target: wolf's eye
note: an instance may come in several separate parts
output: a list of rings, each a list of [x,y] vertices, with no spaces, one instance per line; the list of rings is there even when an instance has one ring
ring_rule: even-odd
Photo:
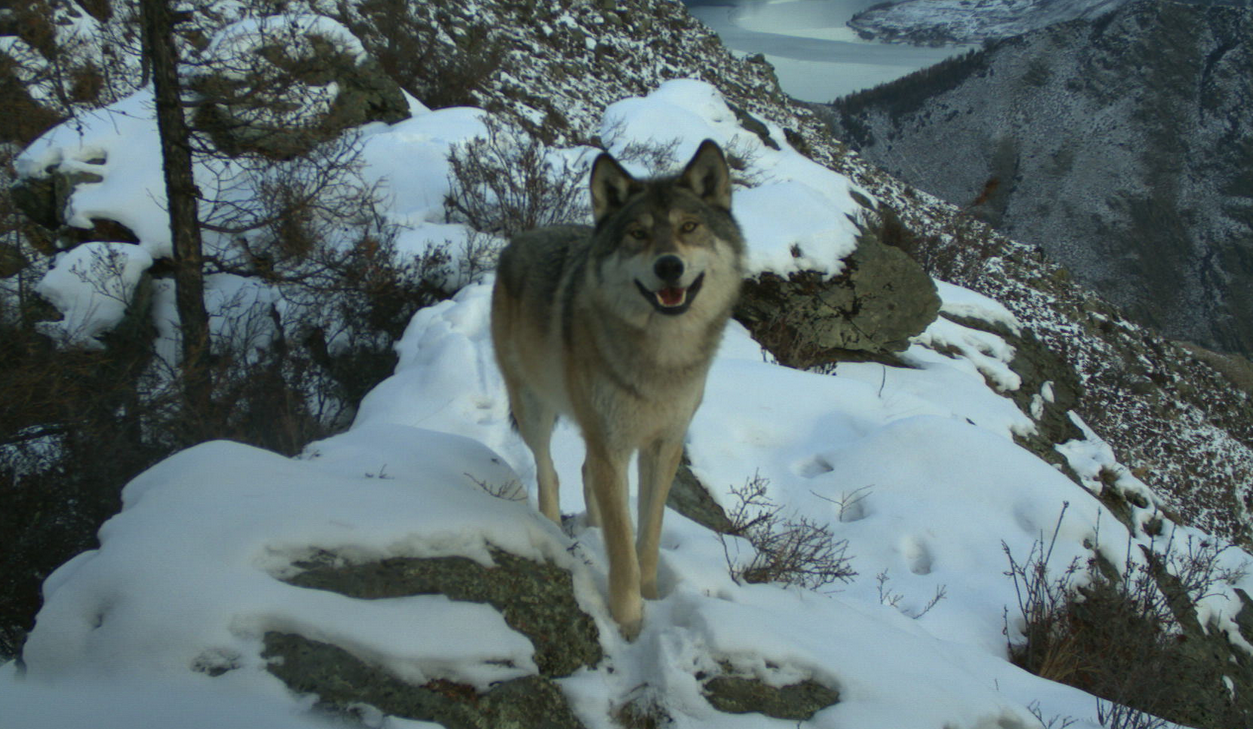
[[[699,223],[695,221],[687,221],[681,225],[680,229],[681,233],[687,234],[693,232],[699,225]]]
[[[637,240],[643,240],[647,238],[647,232],[642,228],[634,228],[628,231],[628,233],[631,237]]]

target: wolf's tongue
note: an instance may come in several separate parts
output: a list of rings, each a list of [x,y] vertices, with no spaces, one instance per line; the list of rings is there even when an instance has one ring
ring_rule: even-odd
[[[686,288],[679,288],[674,287],[661,289],[657,292],[657,296],[662,304],[669,307],[679,306],[684,302],[686,295]]]

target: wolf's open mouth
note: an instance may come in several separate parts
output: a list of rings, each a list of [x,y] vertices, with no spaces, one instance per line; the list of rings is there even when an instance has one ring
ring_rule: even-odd
[[[649,290],[637,280],[635,282],[642,295],[650,302],[657,311],[669,315],[677,315],[686,312],[703,285],[704,273],[701,273],[689,287],[669,287],[654,291]]]

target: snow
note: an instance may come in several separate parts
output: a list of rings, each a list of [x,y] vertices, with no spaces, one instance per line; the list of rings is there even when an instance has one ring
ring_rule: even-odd
[[[1015,316],[1000,302],[973,291],[941,281],[935,280],[936,285],[942,300],[942,313],[958,317],[981,319],[990,323],[1002,325],[1015,334],[1020,334],[1021,325]]]
[[[173,254],[165,201],[160,148],[150,90],[135,94],[110,105],[53,128],[27,147],[13,162],[20,177],[43,178],[53,171],[69,174],[87,173],[91,178],[75,185],[66,203],[65,219],[72,227],[91,228],[96,217],[116,220],[136,234],[142,247],[154,258],[168,258]]]
[[[770,127],[770,138],[780,149],[772,149],[757,135],[743,128],[730,108],[710,84],[694,80],[667,81],[648,96],[627,99],[611,105],[604,114],[601,137],[610,140],[609,152],[620,155],[631,143],[661,146],[676,140],[675,160],[688,161],[702,140],[710,138],[748,163],[748,168],[740,177],[751,181],[734,192],[733,207],[750,247],[746,268],[750,276],[768,270],[783,275],[806,269],[836,275],[842,268],[841,260],[854,250],[857,230],[848,217],[860,210],[848,192],[866,193],[849,179],[811,161],[786,144],[782,130]],[[627,163],[628,170],[637,175],[647,175],[647,168]]]
[[[36,290],[65,315],[61,321],[43,323],[42,332],[63,343],[94,349],[105,348],[97,337],[116,326],[123,318],[142,275],[153,263],[153,257],[141,247],[125,243],[89,242],[60,254],[51,269],[39,283]]]
[[[123,510],[100,530],[101,546],[66,563],[45,582],[45,604],[24,650],[24,673],[9,665],[0,674],[0,729],[76,726],[320,726],[306,697],[294,696],[264,668],[263,633],[277,629],[331,642],[416,683],[441,677],[482,687],[534,671],[531,644],[486,606],[429,596],[363,601],[285,583],[295,563],[322,549],[348,561],[459,555],[490,564],[489,545],[571,570],[576,600],[599,626],[605,662],[557,681],[587,727],[609,728],[611,710],[644,690],[686,728],[792,726],[757,715],[722,715],[701,696],[697,674],[723,665],[778,685],[810,677],[839,689],[840,702],[818,713],[806,726],[912,729],[1038,726],[1027,707],[1095,728],[1093,697],[1027,674],[1007,662],[1004,629],[1017,641],[1014,585],[1005,575],[1007,550],[1020,560],[1057,530],[1051,565],[1056,571],[1089,557],[1094,542],[1114,565],[1134,558],[1137,543],[1094,497],[1102,469],[1121,469],[1095,433],[1060,449],[1085,484],[1080,486],[1012,440],[1035,427],[1005,394],[1020,387],[1003,338],[940,318],[903,355],[907,368],[846,362],[827,375],[774,365],[738,323],[729,326],[687,441],[692,470],[724,506],[736,505],[734,489],[757,477],[785,515],[803,515],[847,542],[855,579],[818,593],[779,585],[740,585],[727,565],[750,558],[750,550],[670,511],[662,534],[660,600],[648,601],[642,634],[629,644],[616,633],[606,606],[607,561],[598,530],[573,526],[569,535],[539,516],[534,501],[535,468],[528,450],[513,431],[489,336],[490,281],[468,284],[452,299],[418,311],[399,343],[397,371],[366,396],[349,431],[310,445],[295,459],[224,441],[199,444],[152,467],[125,487]],[[854,245],[852,182],[802,157],[768,126],[776,150],[742,128],[711,85],[679,79],[605,111],[615,152],[634,142],[677,142],[680,164],[705,137],[742,152],[750,169],[733,202],[749,241],[751,271],[837,270]],[[116,298],[124,299],[152,258],[168,255],[160,225],[159,173],[139,165],[152,138],[147,117],[100,115],[53,130],[24,154],[19,165],[30,176],[104,156],[100,182],[79,184],[69,199],[73,210],[129,217],[141,243],[98,245],[127,252]],[[467,232],[440,215],[450,145],[485,133],[481,109],[427,110],[415,103],[408,121],[363,128],[367,178],[386,185],[392,221],[405,224],[401,247],[411,255]],[[564,513],[581,514],[582,439],[569,424],[560,423],[552,441]],[[43,287],[74,325],[105,331],[116,315],[58,299],[77,290],[66,275],[86,252],[60,260]],[[945,313],[1019,327],[1002,305],[961,288],[939,283]],[[270,306],[272,292],[245,278],[213,279],[211,308]],[[1231,635],[1234,598],[1225,588],[1206,600],[1203,613]],[[147,102],[142,92],[120,105],[138,114]],[[420,724],[377,716],[379,726],[406,727]],[[1136,487],[1123,468],[1118,484]]]

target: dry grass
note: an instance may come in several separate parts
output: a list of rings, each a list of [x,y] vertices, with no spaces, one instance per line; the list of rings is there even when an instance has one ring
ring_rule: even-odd
[[[1048,566],[1058,530],[1049,541],[1038,540],[1022,563],[1005,548],[1018,599],[1018,613],[1012,623],[1007,609],[1005,632],[1010,637],[1009,652],[1013,663],[1044,678],[1072,685],[1100,697],[1101,726],[1111,729],[1153,729],[1166,725],[1159,718],[1204,729],[1227,729],[1248,724],[1253,706],[1241,690],[1229,691],[1224,681],[1248,682],[1248,671],[1218,631],[1200,625],[1195,606],[1200,600],[1242,578],[1244,572],[1227,566],[1222,556],[1228,548],[1213,541],[1192,539],[1128,546],[1128,559],[1124,565],[1073,562],[1059,573],[1052,573]]]

